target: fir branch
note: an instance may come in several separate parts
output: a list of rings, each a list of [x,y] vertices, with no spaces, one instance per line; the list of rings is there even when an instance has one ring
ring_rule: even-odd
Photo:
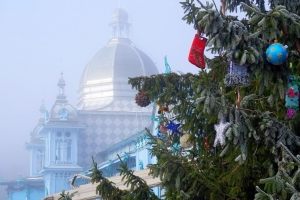
[[[69,193],[68,191],[66,194],[65,190],[62,190],[62,194],[61,192],[59,199],[58,197],[58,200],[72,200],[72,196],[73,198],[77,192],[78,194],[78,191],[74,192],[70,194]]]
[[[202,3],[200,0],[197,0],[197,1],[201,6],[203,9],[207,10],[207,9]]]
[[[151,188],[147,185],[147,182],[138,176],[134,175],[133,170],[129,170],[126,163],[123,162],[119,155],[117,155],[120,161],[120,169],[116,169],[120,172],[120,176],[123,176],[121,180],[125,180],[125,184],[127,187],[130,186],[130,198],[132,199],[141,200],[139,199],[152,200],[157,200],[159,199],[155,194]]]
[[[214,5],[217,12],[219,12],[215,2],[216,1],[212,0]],[[200,0],[198,0],[198,1],[199,1]]]
[[[278,145],[291,157],[292,157],[294,161],[300,165],[300,160],[292,154],[288,148],[284,145],[283,145],[282,141],[281,143],[280,141]]]
[[[270,195],[266,193],[257,186],[256,185],[256,190],[260,193],[269,198],[269,200],[274,200],[274,198]]]
[[[299,193],[295,188],[295,187],[288,183],[286,183],[286,186],[294,193]]]
[[[94,167],[88,171],[92,172],[91,173],[91,182],[94,183],[99,183],[99,184],[96,188],[96,194],[100,195],[102,200],[121,200],[123,196],[128,194],[128,191],[124,190],[124,191],[115,186],[115,183],[114,183],[110,181],[102,175],[102,171],[99,170],[96,162],[95,162],[93,156],[92,158],[93,165]]]

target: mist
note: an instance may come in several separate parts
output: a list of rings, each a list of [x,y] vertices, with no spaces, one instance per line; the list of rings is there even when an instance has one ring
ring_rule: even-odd
[[[20,177],[29,177],[29,152],[24,149],[24,143],[30,141],[30,133],[36,125],[40,116],[39,109],[43,100],[47,110],[50,110],[55,101],[58,90],[57,83],[62,70],[66,82],[65,93],[70,104],[76,107],[77,103],[77,92],[81,74],[85,66],[99,50],[107,44],[110,38],[110,29],[109,25],[113,11],[120,6],[128,12],[131,25],[131,39],[134,44],[148,54],[155,62],[160,72],[164,72],[164,56],[167,56],[172,71],[198,73],[198,69],[187,61],[188,52],[195,33],[192,25],[187,25],[185,21],[180,20],[184,14],[179,1],[143,0],[144,1],[130,0],[119,1],[115,0],[87,0],[83,1],[75,0],[68,0],[64,1],[58,0],[45,1],[31,0],[17,0],[13,1],[7,0],[1,0],[0,5],[0,68],[1,100],[0,109],[2,113],[1,121],[0,142],[1,151],[0,180],[16,180]],[[0,199],[4,199],[6,195],[4,187],[0,187]]]

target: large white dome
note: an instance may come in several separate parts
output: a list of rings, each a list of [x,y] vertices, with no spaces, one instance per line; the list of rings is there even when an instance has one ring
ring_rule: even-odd
[[[103,108],[109,104],[114,100],[127,99],[133,99],[137,91],[132,89],[128,82],[128,77],[149,76],[159,73],[155,63],[142,51],[133,45],[130,40],[122,31],[126,33],[129,26],[126,25],[128,16],[124,10],[121,11],[117,9],[112,16],[113,35],[109,43],[97,53],[87,65],[84,70],[81,77],[78,94],[78,110],[98,110]],[[117,16],[115,16],[119,13],[123,14]],[[124,16],[124,20],[121,16]]]

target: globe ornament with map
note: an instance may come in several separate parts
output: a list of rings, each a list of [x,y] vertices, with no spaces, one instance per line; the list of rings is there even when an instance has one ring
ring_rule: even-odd
[[[288,56],[288,51],[287,53],[286,47],[279,43],[275,40],[275,42],[269,46],[266,52],[266,58],[268,61],[269,62],[274,65],[279,65],[283,64],[286,60]]]

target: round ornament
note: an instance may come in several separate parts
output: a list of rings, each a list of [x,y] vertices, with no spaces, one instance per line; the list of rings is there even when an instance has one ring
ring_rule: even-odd
[[[151,103],[149,97],[149,95],[141,91],[140,91],[136,94],[135,98],[136,104],[142,107],[146,107],[147,106]]]
[[[292,117],[296,116],[296,111],[294,109],[290,108],[289,108],[286,113],[286,116],[289,118],[294,118]]]
[[[157,140],[157,144],[162,145],[163,143],[163,141],[159,139]]]
[[[163,124],[160,128],[160,132],[164,134],[167,134],[167,129]]]
[[[193,144],[189,141],[188,141],[191,135],[188,133],[184,134],[180,139],[180,144],[182,148],[188,148],[192,147]]]
[[[288,56],[288,53],[286,49],[282,44],[278,43],[277,44],[275,40],[275,43],[271,44],[268,48],[266,52],[266,58],[271,64],[275,65],[279,65],[283,64],[286,60]]]

